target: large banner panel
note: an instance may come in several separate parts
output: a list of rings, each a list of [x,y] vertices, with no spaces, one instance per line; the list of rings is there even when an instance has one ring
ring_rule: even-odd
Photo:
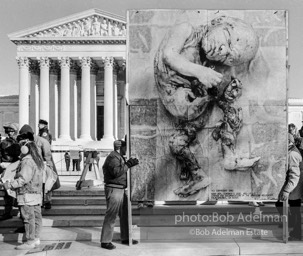
[[[166,201],[219,200],[229,200],[276,199],[284,181],[287,150],[287,114],[286,110],[287,66],[287,16],[285,11],[259,10],[135,10],[128,12],[128,93],[130,109],[130,127],[131,155],[139,158],[140,164],[131,170],[131,196],[133,201],[148,200]]]

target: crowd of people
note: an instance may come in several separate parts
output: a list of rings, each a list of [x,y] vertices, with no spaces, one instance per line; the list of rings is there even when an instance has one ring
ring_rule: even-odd
[[[23,224],[23,227],[14,231],[17,233],[25,233],[26,241],[15,248],[19,250],[26,250],[34,248],[40,244],[40,235],[42,224],[42,216],[41,207],[47,210],[51,209],[51,205],[52,191],[60,187],[60,182],[58,176],[54,181],[50,190],[46,192],[47,177],[47,166],[53,172],[57,174],[57,170],[52,157],[51,148],[51,143],[52,137],[48,130],[48,122],[44,120],[39,120],[39,134],[35,135],[32,128],[27,124],[22,126],[20,130],[18,123],[7,123],[3,126],[7,136],[0,143],[0,168],[1,186],[5,193],[4,197],[5,209],[0,221],[4,221],[13,218],[13,206],[18,207]],[[114,231],[115,221],[119,214],[120,219],[121,235],[122,244],[129,244],[128,217],[128,205],[127,195],[125,189],[127,186],[127,171],[132,167],[139,163],[138,159],[130,158],[127,162],[125,158],[126,150],[126,142],[122,140],[118,140],[114,142],[114,149],[107,157],[103,166],[107,210],[105,216],[101,236],[101,247],[110,250],[115,248],[112,241]],[[14,178],[4,180],[6,170],[10,165],[17,163]],[[69,168],[70,157],[67,151],[65,155],[65,159],[68,170]],[[76,161],[72,168],[79,170]],[[133,245],[139,242],[132,240]],[[15,194],[9,193],[9,191],[15,192]]]
[[[50,143],[51,141],[51,136],[48,131],[47,125],[47,121],[41,119],[39,122],[39,136],[35,135],[31,126],[24,124],[19,131],[18,123],[7,123],[3,126],[7,137],[0,142],[0,170],[2,182],[1,185],[5,192],[4,198],[5,208],[4,213],[1,217],[0,220],[4,221],[13,217],[13,206],[17,206],[24,226],[14,231],[24,233],[27,241],[15,248],[21,250],[34,248],[40,244],[40,233],[42,225],[41,207],[47,210],[51,209],[52,191],[60,187],[60,183],[52,156]],[[52,183],[52,188],[48,191],[45,190],[45,185],[47,182],[46,165],[50,168],[51,172],[55,173],[56,180]],[[13,163],[17,163],[14,178],[12,179],[3,180],[6,169]],[[11,191],[16,193],[7,193]]]

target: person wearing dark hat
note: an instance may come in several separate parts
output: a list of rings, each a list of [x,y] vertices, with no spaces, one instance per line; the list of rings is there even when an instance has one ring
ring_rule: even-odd
[[[127,199],[127,195],[125,189],[127,186],[127,172],[131,167],[135,166],[140,162],[135,158],[130,158],[127,162],[124,157],[126,150],[126,142],[122,140],[116,140],[114,143],[114,149],[106,158],[103,166],[103,170],[105,187],[105,192],[107,209],[106,212],[102,228],[101,239],[101,247],[107,249],[111,250],[117,248],[112,243],[113,236],[115,223],[117,217],[119,214],[120,222],[120,232],[122,244],[129,244],[128,214]],[[132,243],[137,245],[138,241],[134,240],[133,239]]]
[[[33,134],[34,140],[38,148],[40,154],[42,155],[43,159],[46,163],[48,165],[57,173],[56,167],[53,160],[51,150],[51,146],[49,142],[45,139],[39,136],[34,135],[34,133],[32,129],[29,125],[25,124],[20,130],[19,133],[20,135],[25,134],[29,132]],[[44,208],[47,209],[51,209],[51,203],[52,191],[57,189],[60,187],[60,183],[59,176],[57,175],[58,177],[56,182],[53,186],[51,191],[45,194],[44,203]]]
[[[46,120],[40,119],[39,122],[38,126],[39,130],[39,136],[45,139],[51,144],[52,142],[52,136],[49,131],[48,126],[48,122]]]
[[[3,173],[8,165],[19,160],[20,151],[20,147],[16,139],[17,133],[19,126],[17,123],[4,123],[3,127],[7,136],[4,140],[1,141],[0,146],[0,173]],[[9,196],[5,189],[4,202],[5,207],[4,212],[4,214],[0,217],[0,221],[6,220],[12,218],[13,216],[12,212],[13,208],[14,202],[15,201],[13,197]]]
[[[288,136],[288,167],[284,184],[281,189],[278,197],[278,201],[276,202],[276,206],[278,210],[281,215],[283,214],[282,205],[283,207],[283,202],[288,200],[290,213],[289,218],[289,226],[294,229],[289,233],[289,241],[296,241],[301,240],[301,214],[300,210],[301,204],[301,200],[303,196],[303,170],[299,168],[302,161],[302,157],[299,151],[295,145],[295,141],[293,135],[289,133]]]

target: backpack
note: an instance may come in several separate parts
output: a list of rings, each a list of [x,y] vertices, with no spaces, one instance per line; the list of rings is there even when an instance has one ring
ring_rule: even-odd
[[[58,176],[49,165],[45,164],[45,167],[43,171],[43,182],[45,185],[45,189],[44,193],[50,192],[52,188],[56,181],[58,177]]]

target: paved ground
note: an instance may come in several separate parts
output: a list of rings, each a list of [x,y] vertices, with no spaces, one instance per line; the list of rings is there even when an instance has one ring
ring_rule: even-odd
[[[15,256],[19,255],[48,256],[59,255],[70,256],[105,256],[109,255],[120,256],[126,256],[130,255],[139,256],[189,256],[194,255],[198,256],[203,255],[245,255],[249,256],[260,255],[258,256],[267,255],[275,256],[290,255],[299,255],[303,256],[303,242],[289,242],[286,244],[277,239],[270,238],[248,239],[238,239],[226,238],[223,240],[217,239],[207,240],[204,238],[192,242],[168,241],[151,242],[147,243],[142,242],[134,246],[129,246],[123,245],[117,240],[113,243],[118,247],[114,250],[110,251],[100,248],[100,244],[99,240],[101,229],[96,227],[91,230],[88,235],[87,230],[82,231],[78,228],[73,228],[78,230],[77,237],[69,235],[75,233],[74,229],[69,233],[68,229],[58,228],[44,228],[41,238],[42,242],[39,248],[29,251],[18,251],[14,249],[22,240],[22,235],[14,240],[5,239],[0,242],[0,256]],[[61,178],[62,190],[66,190],[75,189],[75,183],[80,177],[75,177]],[[140,240],[139,229],[134,234],[134,238]],[[119,228],[114,236],[118,237]],[[93,176],[92,172],[87,176]],[[61,232],[60,236],[55,232]],[[89,242],[86,238],[89,234]],[[164,233],[169,232],[166,229]],[[57,240],[59,236],[61,240]],[[66,238],[63,241],[62,237]],[[46,230],[51,229],[52,231]]]
[[[131,255],[140,256],[178,256],[201,255],[260,255],[258,256],[265,255],[279,256],[286,255],[303,255],[303,242],[289,242],[287,245],[279,242],[266,242],[266,241],[254,243],[234,241],[228,242],[222,242],[218,241],[199,243],[143,243],[132,246],[121,245],[117,240],[116,244],[117,248],[111,251],[100,248],[100,243],[96,240],[88,242],[76,241],[47,241],[47,243],[42,243],[39,248],[29,251],[18,251],[14,249],[17,243],[0,243],[1,255],[10,256],[24,255],[43,256],[54,256],[59,255],[70,256],[93,256],[97,255],[108,256],[106,255],[125,256]]]

